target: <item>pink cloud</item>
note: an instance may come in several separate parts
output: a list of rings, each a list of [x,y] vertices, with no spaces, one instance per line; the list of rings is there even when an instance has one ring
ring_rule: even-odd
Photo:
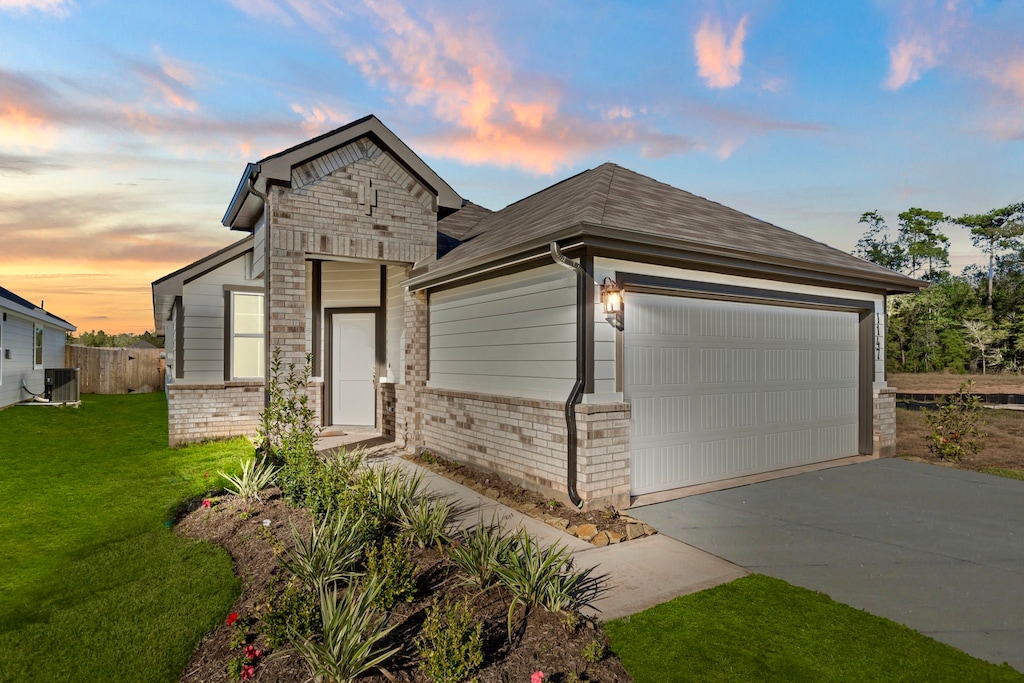
[[[698,68],[698,75],[706,80],[708,87],[719,89],[732,87],[741,82],[740,69],[744,61],[743,41],[745,40],[747,16],[745,14],[740,20],[731,37],[727,37],[721,22],[717,18],[705,17],[694,37],[694,47]]]
[[[895,42],[889,49],[889,71],[882,84],[886,89],[897,90],[918,81],[924,73],[941,65],[970,22],[970,4],[951,0],[944,2],[915,2],[905,0],[900,6],[900,14],[896,21]]]
[[[903,38],[891,49],[889,54],[890,64],[889,73],[883,84],[887,89],[897,90],[908,84],[916,82],[921,76],[922,72],[932,69],[939,63],[936,52],[939,48],[933,43],[933,39],[929,36],[917,35]]]

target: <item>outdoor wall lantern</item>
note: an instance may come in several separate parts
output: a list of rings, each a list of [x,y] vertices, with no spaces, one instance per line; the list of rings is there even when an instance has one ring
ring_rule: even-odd
[[[621,290],[611,278],[606,277],[601,286],[601,300],[605,316],[608,323],[612,325],[615,329],[624,330],[623,315],[623,294]]]

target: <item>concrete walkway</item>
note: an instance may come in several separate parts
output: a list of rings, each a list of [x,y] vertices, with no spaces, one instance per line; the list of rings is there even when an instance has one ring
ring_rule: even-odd
[[[559,543],[573,550],[575,567],[582,569],[594,568],[594,576],[604,576],[606,589],[583,614],[605,621],[633,614],[676,597],[724,583],[748,574],[743,568],[661,534],[603,547],[597,547],[530,517],[445,477],[396,456],[393,461],[409,470],[423,473],[426,488],[443,496],[451,496],[452,503],[463,508],[462,522],[471,526],[481,521],[500,520],[507,530],[524,529],[544,545]]]
[[[1006,662],[1024,672],[1024,482],[927,464],[887,459],[824,470],[632,509],[630,514],[655,526],[660,532],[749,568],[828,595],[841,602],[896,621],[993,663]]]
[[[421,467],[403,457],[409,454],[391,444],[373,440],[369,435],[336,435],[318,440],[318,451],[342,445],[355,445],[362,440],[368,461],[393,462],[408,470],[423,473],[425,488],[441,496],[448,496],[461,511],[460,522],[467,526],[499,520],[507,530],[524,529],[544,545],[559,543],[573,550],[575,566],[580,569],[595,568],[593,576],[602,576],[606,590],[583,613],[588,616],[605,621],[633,614],[676,597],[728,582],[749,573],[743,568],[684,543],[661,534],[603,547],[597,547],[567,534],[443,476]]]

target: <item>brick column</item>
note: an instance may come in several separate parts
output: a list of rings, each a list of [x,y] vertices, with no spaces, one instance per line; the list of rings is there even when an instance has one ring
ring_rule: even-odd
[[[892,387],[880,387],[873,390],[873,452],[876,457],[892,457],[896,455],[896,420],[895,413],[897,388]]]
[[[395,386],[395,440],[398,445],[411,450],[416,450],[423,446],[422,419],[422,393],[425,388],[428,374],[428,365],[427,361],[429,333],[428,324],[428,307],[425,293],[419,292],[410,293],[406,291],[404,295],[405,305],[405,329],[406,333],[404,383]]]
[[[577,490],[585,502],[586,510],[612,505],[620,509],[628,508],[630,503],[630,455],[629,444],[631,409],[629,403],[618,402],[603,404],[581,404],[576,407],[577,431]]]

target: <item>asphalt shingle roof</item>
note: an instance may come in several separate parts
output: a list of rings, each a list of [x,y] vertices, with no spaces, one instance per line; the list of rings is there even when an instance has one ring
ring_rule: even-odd
[[[595,227],[608,228],[626,233],[636,242],[656,241],[663,244],[667,240],[680,248],[708,251],[750,259],[796,262],[811,270],[820,272],[839,271],[913,287],[916,281],[796,233],[611,163],[606,163],[561,182],[482,218],[465,235],[465,241],[442,258],[426,266],[426,272],[444,271],[484,259],[489,255],[579,227],[579,234],[585,235]]]

